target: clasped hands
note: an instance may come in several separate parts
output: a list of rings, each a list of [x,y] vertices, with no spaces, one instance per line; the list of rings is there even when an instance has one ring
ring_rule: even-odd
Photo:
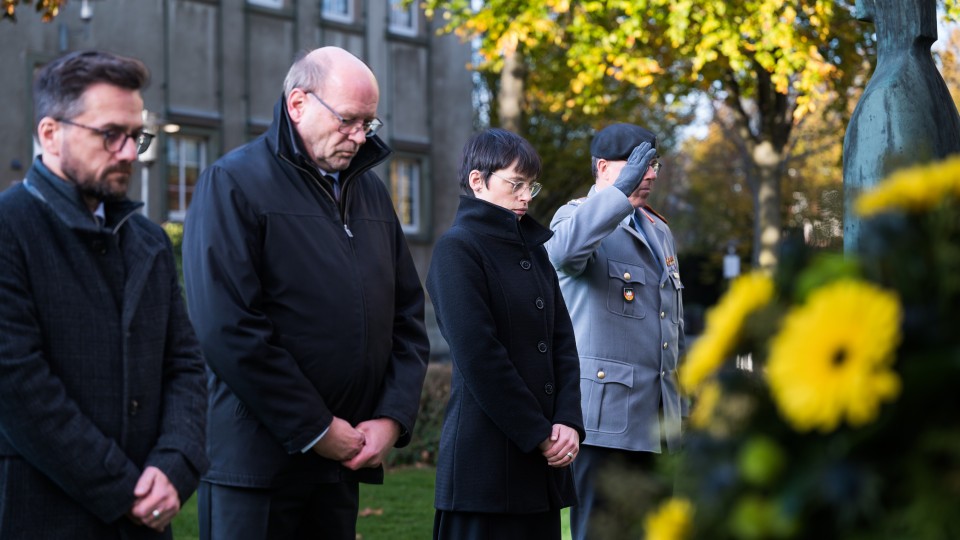
[[[388,418],[378,418],[361,422],[355,427],[345,420],[334,417],[327,432],[313,447],[313,451],[325,458],[338,461],[346,468],[356,470],[363,468],[375,468],[381,465],[390,449],[394,446],[400,435],[400,426],[395,420]]]
[[[152,466],[147,466],[141,475],[134,489],[135,499],[131,509],[127,515],[130,520],[139,525],[144,525],[161,533],[179,512],[181,504],[177,490],[161,470]]]
[[[558,468],[567,467],[572,463],[579,451],[579,435],[576,430],[568,426],[560,424],[553,424],[550,436],[538,445],[549,466]]]

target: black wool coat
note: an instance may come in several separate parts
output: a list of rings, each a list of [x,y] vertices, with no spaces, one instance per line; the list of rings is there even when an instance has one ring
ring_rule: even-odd
[[[550,436],[553,424],[563,424],[578,430],[581,440],[585,437],[580,406],[579,367],[574,332],[559,287],[557,277],[542,245],[553,234],[528,216],[518,220],[513,212],[470,196],[462,196],[453,226],[436,244],[426,284],[442,334],[450,345],[453,367],[451,393],[441,437],[437,473],[435,505],[439,510],[520,514],[543,512],[576,504],[576,495],[570,468],[549,468],[537,445]]]
[[[134,502],[134,486],[147,465],[161,469],[177,489],[182,504],[193,493],[207,464],[204,447],[206,393],[203,360],[186,312],[170,242],[163,230],[138,212],[140,205],[127,200],[106,203],[106,227],[99,227],[74,186],[54,176],[38,158],[24,182],[0,194],[0,539],[33,539],[171,538],[170,528],[163,534],[135,524],[125,516]]]

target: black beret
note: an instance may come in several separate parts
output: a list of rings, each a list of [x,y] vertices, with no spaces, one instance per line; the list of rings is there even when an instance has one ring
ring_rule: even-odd
[[[608,126],[595,135],[591,143],[590,150],[593,157],[609,160],[627,160],[634,148],[644,142],[649,142],[656,149],[656,135],[645,128],[631,124],[619,123]]]

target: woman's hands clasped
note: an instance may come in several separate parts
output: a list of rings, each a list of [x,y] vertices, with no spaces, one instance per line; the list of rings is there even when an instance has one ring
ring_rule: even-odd
[[[549,466],[559,468],[568,466],[572,463],[579,451],[579,435],[576,430],[565,425],[554,423],[550,437],[538,445]]]

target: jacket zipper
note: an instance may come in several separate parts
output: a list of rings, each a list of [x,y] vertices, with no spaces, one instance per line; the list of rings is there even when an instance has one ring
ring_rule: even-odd
[[[346,213],[346,193],[347,181],[357,176],[361,175],[382,161],[375,162],[358,169],[348,178],[344,180],[341,189],[341,198],[342,204],[338,203],[335,198],[326,191],[311,171],[300,166],[278,151],[277,155],[295,168],[306,173],[318,186],[322,192],[327,195],[338,209],[345,232],[349,238],[353,238],[353,234],[348,225],[348,221]]]
[[[338,210],[345,233],[349,238],[353,238],[352,232],[349,228],[346,217],[345,212],[346,205],[345,205],[345,190],[341,189],[342,198],[344,204],[341,204],[331,195],[327,191],[317,178],[307,169],[300,166],[281,154],[279,157],[288,162],[290,165],[306,174],[313,182],[317,184],[320,191],[327,196]],[[344,182],[345,187],[346,182]]]

